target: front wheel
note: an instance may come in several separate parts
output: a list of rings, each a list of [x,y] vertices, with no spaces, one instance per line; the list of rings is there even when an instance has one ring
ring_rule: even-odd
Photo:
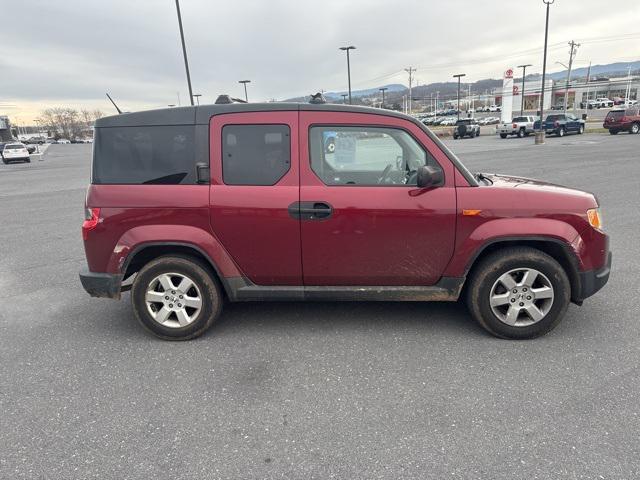
[[[570,301],[571,287],[567,274],[559,263],[550,256],[536,249],[528,247],[513,247],[493,253],[482,260],[474,270],[467,291],[467,305],[473,317],[490,333],[500,338],[517,339],[530,339],[544,335],[556,327],[563,317]]]
[[[141,324],[155,335],[166,340],[190,340],[203,334],[215,321],[219,316],[222,308],[223,297],[217,281],[213,279],[207,267],[195,259],[189,257],[165,256],[151,261],[138,272],[131,290],[131,299],[134,312]]]
[[[578,132],[578,134],[582,134],[584,133],[584,129],[585,129],[584,125],[580,125]]]
[[[638,123],[633,123],[631,127],[630,132],[632,134],[636,134],[640,133],[640,124]]]
[[[560,137],[564,137],[565,133],[565,129],[564,128],[560,128],[558,131],[558,136]]]

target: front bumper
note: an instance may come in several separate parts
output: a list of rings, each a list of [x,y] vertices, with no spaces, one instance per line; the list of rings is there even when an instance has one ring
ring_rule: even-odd
[[[612,253],[609,251],[606,265],[598,270],[594,270],[579,272],[580,282],[580,295],[579,302],[593,295],[601,289],[602,289],[609,279],[612,261]]]
[[[119,299],[121,291],[121,286],[123,278],[123,274],[96,273],[88,271],[86,269],[79,272],[79,276],[83,287],[87,293],[93,297],[97,297]]]

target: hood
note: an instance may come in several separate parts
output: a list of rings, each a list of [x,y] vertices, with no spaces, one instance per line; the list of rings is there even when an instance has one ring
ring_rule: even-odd
[[[523,194],[533,194],[537,192],[545,195],[585,200],[584,201],[593,207],[597,207],[597,201],[592,193],[555,184],[539,180],[529,178],[498,174],[480,174],[484,177],[490,180],[494,188],[509,188],[518,189]]]

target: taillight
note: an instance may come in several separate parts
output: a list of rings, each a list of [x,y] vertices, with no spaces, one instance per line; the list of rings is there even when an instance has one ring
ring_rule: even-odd
[[[95,229],[100,221],[100,208],[95,208],[85,207],[85,219],[82,225],[82,232],[83,240],[88,240],[88,235],[91,230]]]
[[[512,126],[513,129],[517,129],[518,127],[518,125],[514,123]]]

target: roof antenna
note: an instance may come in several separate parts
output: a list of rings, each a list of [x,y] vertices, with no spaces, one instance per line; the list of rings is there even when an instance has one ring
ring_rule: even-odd
[[[120,109],[108,93],[106,93],[106,95],[111,102],[114,106],[118,113],[118,114],[122,114],[122,111]]]

